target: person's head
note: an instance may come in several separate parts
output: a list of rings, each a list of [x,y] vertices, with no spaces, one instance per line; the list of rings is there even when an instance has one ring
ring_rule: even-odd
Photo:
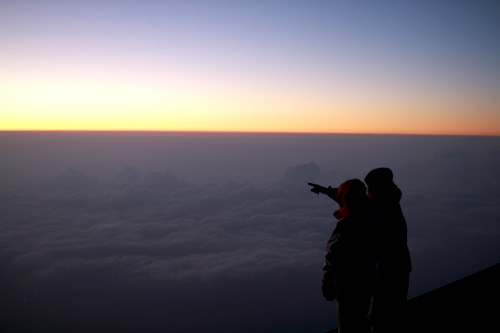
[[[367,204],[366,186],[360,179],[351,179],[344,182],[338,187],[336,191],[335,198],[336,202],[340,205],[340,209],[335,212],[334,215],[337,219],[340,219],[353,213],[354,213],[366,210]]]
[[[400,192],[399,190],[393,181],[393,174],[391,169],[385,167],[382,167],[371,170],[364,179],[367,186],[368,197],[372,198],[381,199],[388,199],[394,196],[400,196]]]

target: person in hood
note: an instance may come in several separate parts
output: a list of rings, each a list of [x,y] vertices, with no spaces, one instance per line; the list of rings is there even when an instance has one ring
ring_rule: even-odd
[[[404,323],[405,309],[409,284],[409,276],[412,269],[410,255],[407,243],[407,225],[399,202],[402,196],[402,192],[393,181],[393,172],[388,168],[378,168],[369,172],[365,178],[370,205],[371,215],[376,227],[376,241],[377,263],[376,284],[373,299],[373,304],[371,317],[374,333],[396,332],[404,332]]]
[[[341,206],[333,214],[338,221],[327,243],[323,271],[322,286],[323,296],[330,301],[337,300],[338,322],[339,332],[345,333],[354,332],[369,332],[369,327],[367,318],[370,308],[375,279],[375,258],[373,248],[374,223],[371,221],[365,184],[357,179],[351,179],[341,184],[338,189],[329,187],[329,196]]]

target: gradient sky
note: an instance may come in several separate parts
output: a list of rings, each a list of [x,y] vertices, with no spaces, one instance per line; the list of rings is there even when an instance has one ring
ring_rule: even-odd
[[[0,130],[168,130],[334,132],[463,134],[500,135],[500,4],[494,1],[420,1],[412,3],[396,1],[370,2],[322,1],[96,1],[3,0],[0,5]]]

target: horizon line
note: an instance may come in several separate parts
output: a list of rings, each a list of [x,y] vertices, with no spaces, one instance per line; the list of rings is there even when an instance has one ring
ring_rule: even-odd
[[[431,132],[427,133],[421,132],[375,132],[347,131],[325,132],[321,131],[317,132],[309,131],[249,131],[227,130],[156,130],[134,129],[0,129],[0,132],[67,132],[94,133],[156,133],[195,134],[283,134],[306,135],[383,135],[406,136],[451,136],[486,137],[500,137],[500,134],[458,133],[443,133]]]

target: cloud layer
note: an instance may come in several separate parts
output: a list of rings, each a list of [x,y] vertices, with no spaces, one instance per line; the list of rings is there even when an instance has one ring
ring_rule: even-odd
[[[0,206],[0,249],[2,308],[9,318],[2,325],[7,329],[137,331],[141,330],[204,331],[321,331],[335,327],[334,306],[323,301],[319,286],[324,245],[335,223],[331,214],[336,207],[332,200],[310,193],[306,182],[314,181],[333,186],[348,178],[362,178],[371,168],[386,165],[394,169],[396,182],[404,192],[402,204],[408,222],[410,247],[414,264],[411,293],[415,295],[497,262],[500,257],[499,184],[500,152],[497,138],[388,137],[338,136],[279,136],[268,138],[240,138],[216,149],[226,138],[182,137],[145,139],[141,137],[103,138],[96,151],[73,157],[64,153],[81,146],[91,147],[98,142],[93,136],[79,139],[67,133],[69,140],[51,139],[60,149],[47,146],[47,156],[35,155],[31,143],[10,137],[15,150],[0,147],[0,152],[7,162],[1,169]],[[146,147],[160,147],[175,162],[155,161]],[[203,182],[193,165],[195,159],[203,160]],[[185,152],[201,151],[210,145],[212,154],[193,156]],[[21,170],[32,170],[27,177]]]

